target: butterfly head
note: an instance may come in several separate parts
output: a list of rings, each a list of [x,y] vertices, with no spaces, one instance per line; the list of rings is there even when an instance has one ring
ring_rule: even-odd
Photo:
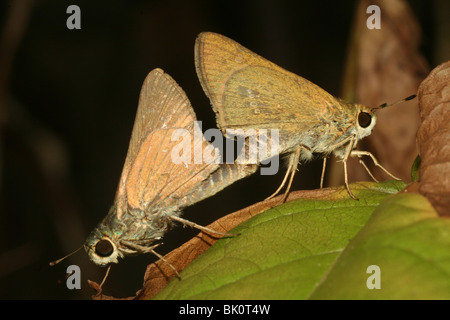
[[[355,125],[355,132],[357,140],[359,140],[371,134],[374,127],[376,123],[376,116],[374,112],[370,109],[364,105],[355,104],[357,111]]]
[[[375,112],[379,109],[383,109],[384,108],[393,106],[400,103],[408,101],[414,99],[417,95],[412,95],[389,105],[385,103],[377,107],[371,109],[363,105],[359,104],[355,105],[358,111],[356,119],[356,126],[357,136],[358,140],[366,136],[370,135],[376,123],[376,116]]]
[[[86,240],[84,247],[91,261],[100,266],[104,266],[108,265],[112,263],[118,263],[118,259],[123,257],[124,255],[117,239],[108,232],[108,230],[105,230],[99,226],[94,230]]]

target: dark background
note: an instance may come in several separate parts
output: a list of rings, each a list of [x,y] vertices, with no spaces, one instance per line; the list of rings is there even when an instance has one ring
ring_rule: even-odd
[[[142,83],[148,72],[155,68],[161,68],[171,75],[186,92],[199,119],[203,121],[203,130],[216,126],[213,112],[197,78],[194,65],[194,40],[201,31],[214,31],[230,37],[253,51],[287,69],[310,80],[338,97],[352,19],[356,3],[352,1],[125,1],[72,1],[54,0],[50,1],[25,1],[30,15],[22,14],[23,23],[16,19],[18,25],[25,28],[9,63],[4,49],[0,62],[2,66],[1,112],[0,277],[0,299],[60,299],[89,298],[95,292],[87,286],[87,278],[100,282],[106,270],[93,265],[82,250],[53,268],[47,263],[77,249],[89,233],[106,214],[112,204],[128,146]],[[256,175],[238,182],[217,195],[185,210],[183,216],[204,226],[227,214],[262,200],[273,192],[282,180],[284,173],[283,169],[274,177]],[[122,297],[132,296],[141,286],[146,265],[155,259],[151,254],[127,259],[114,266],[104,288],[106,294]],[[409,1],[423,29],[423,53],[432,67],[437,66],[434,18],[442,3],[438,1]],[[300,167],[292,190],[319,188],[321,160]],[[159,253],[164,254],[191,238],[198,231],[177,227],[166,235]],[[82,290],[67,290],[64,278],[67,266],[73,264],[80,265],[82,273]],[[66,8],[74,3],[81,8],[81,30],[67,30],[66,25]],[[3,45],[10,34],[4,30],[14,1],[3,1],[0,6]]]

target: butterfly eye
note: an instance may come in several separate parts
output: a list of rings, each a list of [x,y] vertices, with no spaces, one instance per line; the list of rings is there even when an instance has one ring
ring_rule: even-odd
[[[364,112],[360,112],[358,116],[358,123],[362,128],[366,128],[371,124],[372,116],[368,113]]]
[[[106,257],[110,256],[113,252],[113,247],[110,241],[106,240],[103,239],[103,240],[98,241],[95,247],[95,252],[98,256],[102,257]]]

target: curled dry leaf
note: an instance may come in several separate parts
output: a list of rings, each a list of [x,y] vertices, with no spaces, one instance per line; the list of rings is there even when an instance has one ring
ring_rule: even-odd
[[[420,180],[408,188],[408,191],[417,191],[427,197],[441,216],[450,216],[450,108],[450,61],[437,66],[422,83],[419,88],[418,93],[421,120],[421,124],[417,133],[417,143],[420,155],[422,159],[420,167]]]
[[[419,51],[421,32],[420,27],[407,1],[402,0],[382,1],[361,0],[357,6],[347,60],[342,93],[343,98],[349,101],[358,102],[371,107],[376,107],[383,103],[391,104],[416,93],[418,86],[425,77],[429,70],[425,60]],[[417,100],[414,100],[381,110],[377,111],[377,123],[372,134],[359,143],[358,149],[372,152],[383,166],[393,174],[406,182],[410,181],[410,168],[417,154],[415,139],[416,132],[420,122]],[[353,158],[348,161],[350,181],[366,181],[372,179],[358,162],[358,159]],[[366,12],[369,5],[377,5],[381,12],[381,29],[369,29],[366,23],[371,14]],[[330,178],[330,185],[342,185],[344,180],[341,165],[332,161],[333,169]],[[389,178],[382,171],[375,167],[371,161],[364,159],[376,178],[381,181]]]

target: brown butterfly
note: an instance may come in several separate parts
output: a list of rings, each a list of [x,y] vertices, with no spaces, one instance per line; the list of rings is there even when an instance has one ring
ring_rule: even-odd
[[[147,75],[142,87],[137,113],[126,158],[113,205],[107,215],[90,234],[85,243],[84,247],[91,261],[100,266],[105,266],[118,262],[119,258],[142,253],[152,253],[165,261],[163,257],[154,250],[161,243],[157,243],[175,221],[217,235],[228,235],[204,227],[180,217],[181,209],[191,205],[215,194],[235,181],[256,171],[257,165],[220,164],[220,152],[215,148],[211,159],[197,163],[176,163],[173,159],[173,154],[179,144],[179,138],[188,138],[192,142],[189,149],[193,158],[195,150],[205,151],[213,149],[210,143],[204,139],[202,132],[196,121],[196,116],[185,93],[172,78],[160,69],[155,69]],[[182,133],[174,136],[178,139],[172,138],[177,130]],[[66,257],[50,264],[55,264]],[[109,271],[109,269],[101,285],[100,289]]]
[[[376,122],[375,110],[360,104],[352,104],[336,98],[311,82],[282,68],[251,51],[225,36],[209,32],[199,34],[195,44],[195,58],[196,70],[202,86],[212,105],[215,112],[218,126],[226,136],[239,135],[238,130],[251,131],[248,129],[279,129],[279,154],[288,155],[288,170],[280,187],[270,198],[276,195],[285,184],[290,174],[290,180],[283,201],[286,199],[299,161],[312,159],[314,153],[324,154],[324,162],[321,183],[322,188],[326,161],[326,156],[332,152],[344,162],[345,185],[350,196],[356,200],[348,185],[347,172],[347,159],[351,156],[370,156],[375,164],[395,179],[398,179],[381,166],[370,152],[354,150],[358,141],[371,134]],[[412,99],[413,95],[401,101]],[[364,167],[368,170],[364,163],[360,160]]]

